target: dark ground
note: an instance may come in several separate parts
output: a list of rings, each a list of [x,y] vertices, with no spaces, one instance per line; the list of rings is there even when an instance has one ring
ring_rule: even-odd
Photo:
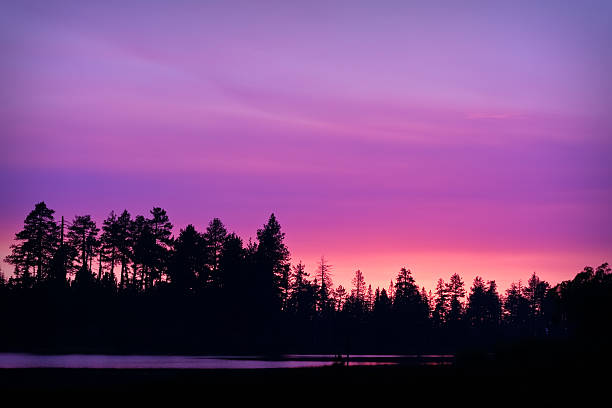
[[[544,380],[568,381],[572,379],[584,379],[595,374],[593,367],[581,365],[575,362],[569,365],[547,365],[517,366],[485,361],[473,361],[468,364],[459,362],[453,365],[431,366],[355,366],[351,367],[335,366],[312,368],[247,369],[243,370],[223,369],[214,370],[136,369],[123,370],[111,369],[0,369],[0,389],[18,391],[95,391],[141,392],[161,390],[188,390],[217,385],[256,384],[277,387],[314,384],[361,384],[365,385],[384,384],[416,384],[442,380],[444,382],[456,379],[491,380],[514,377],[529,382],[540,382]]]

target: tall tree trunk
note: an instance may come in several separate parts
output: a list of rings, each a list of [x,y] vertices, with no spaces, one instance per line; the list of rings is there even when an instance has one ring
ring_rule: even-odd
[[[115,276],[114,273],[115,255],[115,248],[112,249],[111,257],[110,276],[109,276],[112,282],[113,281]]]
[[[99,259],[99,266],[98,281],[100,282],[102,274],[102,250],[100,250]]]
[[[121,270],[120,283],[120,287],[122,290],[125,289],[125,277],[127,274],[125,262],[125,258],[123,257],[122,256],[121,263]]]

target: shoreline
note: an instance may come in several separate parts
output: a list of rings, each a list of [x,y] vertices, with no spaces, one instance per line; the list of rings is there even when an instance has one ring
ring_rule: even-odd
[[[570,378],[577,372],[569,367],[561,370],[551,367],[536,369],[516,370],[501,366],[463,367],[455,365],[424,365],[420,366],[400,365],[378,366],[334,366],[303,368],[237,369],[77,369],[55,368],[0,369],[0,389],[11,390],[54,391],[97,391],[106,390],[123,392],[164,389],[168,390],[200,388],[212,385],[252,384],[285,385],[300,383],[307,384],[311,381],[327,382],[341,384],[383,384],[427,381],[433,377],[460,378],[487,378],[512,377],[525,379],[542,377],[564,379]]]

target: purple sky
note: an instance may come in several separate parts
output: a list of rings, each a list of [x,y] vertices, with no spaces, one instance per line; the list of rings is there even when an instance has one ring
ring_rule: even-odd
[[[2,144],[0,167],[0,256],[6,256],[13,236],[34,204],[42,199],[61,216],[90,213],[100,222],[112,209],[145,214],[153,205],[166,208],[177,229],[193,222],[201,231],[212,217],[219,217],[246,240],[275,212],[285,231],[294,261],[303,260],[311,273],[321,254],[333,265],[334,281],[348,287],[354,270],[361,269],[369,283],[386,287],[402,265],[412,269],[418,283],[432,288],[436,279],[460,272],[469,286],[475,274],[498,281],[502,288],[534,271],[553,283],[573,277],[583,266],[612,261],[612,115],[612,2],[469,2],[330,2],[134,1],[73,2],[63,1],[0,1],[0,132]]]

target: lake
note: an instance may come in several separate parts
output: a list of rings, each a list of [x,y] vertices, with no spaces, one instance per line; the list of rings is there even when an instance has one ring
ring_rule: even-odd
[[[105,355],[83,354],[43,355],[20,353],[0,353],[0,369],[46,368],[127,369],[258,369],[320,367],[337,364],[333,355],[312,355],[296,354],[286,355],[274,359],[258,356],[191,356],[169,355]],[[351,366],[370,365],[395,365],[399,364],[420,365],[450,365],[454,359],[454,355],[351,355],[347,364]]]

